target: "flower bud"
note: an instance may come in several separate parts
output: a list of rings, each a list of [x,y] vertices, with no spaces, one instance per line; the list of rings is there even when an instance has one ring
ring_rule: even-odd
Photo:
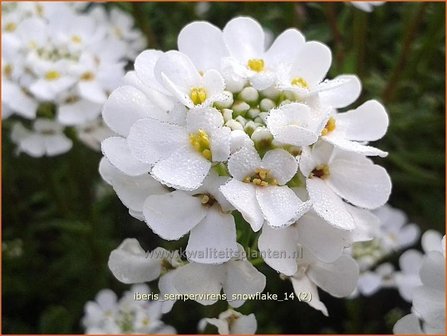
[[[240,93],[239,95],[240,99],[244,101],[249,103],[253,103],[257,101],[259,97],[259,93],[258,92],[255,88],[251,87],[245,87]]]
[[[245,113],[250,109],[250,105],[249,105],[245,102],[244,102],[238,101],[240,102],[236,102],[233,106],[233,112],[237,115],[242,115]]]
[[[236,117],[235,120],[241,124],[242,126],[246,126],[245,125],[247,121],[243,116],[240,115]]]
[[[276,106],[274,101],[268,98],[263,98],[265,99],[262,99],[259,106],[260,106],[261,111],[267,112],[274,108]]]
[[[260,110],[256,108],[252,108],[247,112],[246,116],[247,118],[254,119],[259,115],[260,111]]]
[[[232,114],[233,116],[233,110],[229,109],[223,109],[222,112],[223,117],[225,122],[227,122],[227,121],[232,119],[233,118]]]
[[[225,91],[221,94],[225,95],[226,98],[221,101],[218,101],[214,103],[215,107],[219,109],[230,108],[233,104],[234,102],[233,95],[232,93],[228,91]]]
[[[237,121],[232,119],[233,120],[229,120],[224,124],[228,127],[234,131],[235,130],[243,130],[243,126]]]

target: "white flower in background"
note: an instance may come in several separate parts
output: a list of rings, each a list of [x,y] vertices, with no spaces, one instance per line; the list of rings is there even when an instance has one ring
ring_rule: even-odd
[[[410,303],[412,300],[415,288],[422,285],[421,281],[419,277],[419,271],[423,261],[423,254],[416,250],[407,250],[400,256],[399,261],[400,272],[396,272],[394,276],[395,278],[396,285],[402,298]]]
[[[64,153],[70,150],[72,146],[72,141],[63,134],[63,126],[53,121],[46,119],[38,119],[34,122],[32,130],[27,129],[20,123],[15,123],[11,135],[11,139],[17,146],[18,153],[23,152],[33,157],[52,156]]]
[[[41,2],[24,2],[18,3],[2,4],[2,33],[5,37],[2,42],[2,105],[5,111],[2,118],[14,116],[26,118],[34,122],[36,118],[45,117],[60,123],[62,127],[69,126],[84,129],[95,122],[99,122],[101,107],[110,92],[121,84],[128,57],[127,53],[132,49],[134,54],[141,49],[141,34],[134,29],[132,18],[124,13],[114,9],[110,15],[104,11],[101,19],[98,10],[86,10],[84,5],[76,6],[69,4]],[[43,115],[43,106],[51,106],[51,113]],[[115,36],[118,28],[124,36],[120,40]],[[59,151],[49,151],[46,155],[59,155]]]
[[[388,263],[384,263],[376,267],[375,271],[366,271],[360,274],[357,288],[358,292],[364,296],[370,296],[374,294],[383,288],[394,288],[396,285],[396,276],[393,264]]]
[[[219,334],[223,335],[232,334],[255,334],[257,327],[257,323],[256,318],[254,314],[244,315],[232,309],[229,309],[219,314],[218,318],[205,318],[199,321],[198,328],[200,332],[203,332],[208,324],[212,325],[216,327]]]
[[[107,138],[113,135],[113,132],[104,124],[102,120],[95,120],[91,122],[77,126],[77,131],[79,140],[92,149],[96,151],[100,151],[101,146],[101,142]]]
[[[405,316],[396,323],[393,330],[395,334],[445,334],[446,330],[445,321],[445,237],[440,240],[441,236],[438,232],[427,231],[422,238],[423,243],[428,249],[424,248],[426,252],[419,270],[419,275],[422,285],[414,288],[412,301],[413,305],[411,314]]]
[[[355,75],[342,75],[330,80],[325,80],[332,58],[330,50],[321,43],[306,40],[295,28],[287,30],[269,44],[261,26],[251,18],[241,17],[232,20],[222,30],[206,22],[194,22],[183,28],[178,37],[178,51],[145,50],[136,58],[133,71],[128,72],[124,79],[125,85],[115,89],[106,102],[102,113],[104,121],[117,135],[104,140],[101,147],[105,158],[101,161],[100,173],[113,188],[132,216],[142,220],[163,239],[176,240],[189,233],[184,262],[161,273],[159,284],[161,293],[190,294],[225,293],[260,291],[265,287],[265,277],[254,268],[248,260],[235,258],[236,238],[244,240],[243,230],[262,231],[257,244],[261,252],[284,250],[287,256],[276,258],[263,254],[264,262],[291,279],[296,292],[307,291],[314,299],[308,303],[327,314],[326,306],[318,299],[318,287],[337,297],[346,297],[355,290],[359,272],[358,263],[349,256],[353,243],[368,242],[378,233],[379,221],[370,211],[386,204],[391,190],[391,181],[385,170],[366,156],[386,156],[387,153],[366,144],[383,138],[388,126],[388,117],[382,105],[373,100],[347,112],[336,111],[353,103],[359,96],[362,86]],[[110,267],[119,279],[132,279],[132,270],[125,267],[126,253],[117,268]],[[234,219],[235,211],[239,212],[251,228],[243,227],[237,232]],[[145,274],[146,263],[138,250],[139,270],[134,274]],[[163,302],[164,313],[172,308],[173,301]],[[205,255],[210,250],[222,253],[220,257]],[[195,299],[205,305],[216,301]],[[296,254],[305,250],[305,259]],[[235,308],[243,303],[230,302]]]
[[[162,316],[161,303],[157,301],[141,300],[135,300],[137,294],[150,294],[150,288],[146,285],[133,285],[128,292],[124,293],[123,297],[119,300],[114,292],[109,289],[104,289],[99,292],[94,301],[87,302],[85,306],[85,313],[82,322],[87,334],[171,334],[176,333],[175,329],[164,324],[160,319]]]
[[[351,2],[350,2],[353,6],[365,12],[371,12],[373,11],[375,7],[380,6],[386,3],[385,1],[374,1],[370,2],[364,1],[353,1]]]

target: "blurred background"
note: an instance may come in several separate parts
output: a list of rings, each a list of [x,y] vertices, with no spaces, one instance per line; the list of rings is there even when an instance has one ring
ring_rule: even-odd
[[[444,233],[445,210],[445,3],[387,3],[368,14],[347,3],[117,3],[105,6],[116,6],[130,13],[146,37],[149,47],[163,50],[176,49],[177,35],[183,26],[194,20],[207,20],[221,28],[233,17],[245,14],[256,19],[275,36],[289,27],[299,28],[309,40],[317,40],[329,45],[333,52],[333,64],[328,78],[344,73],[357,73],[363,84],[363,92],[357,105],[369,99],[377,99],[385,104],[391,121],[387,135],[376,146],[390,153],[387,158],[374,160],[388,169],[393,181],[393,193],[388,203],[407,212],[411,222],[419,224],[422,231],[432,228]],[[85,302],[92,299],[101,288],[111,288],[119,294],[128,288],[117,281],[107,268],[108,254],[126,237],[136,237],[147,250],[161,245],[168,248],[185,246],[185,241],[170,243],[162,242],[145,224],[132,218],[111,189],[102,182],[98,172],[98,165],[101,155],[78,143],[69,153],[57,157],[34,159],[23,154],[17,156],[9,138],[10,126],[6,120],[2,126],[2,209],[2,280],[3,333],[83,333],[80,323]],[[402,300],[396,290],[384,289],[372,297],[341,300],[322,293],[321,298],[331,314],[328,318],[299,301],[277,302],[248,302],[239,310],[245,314],[255,312],[258,322],[258,333],[391,333],[393,325],[398,318],[409,312],[410,304]],[[176,303],[171,312],[163,318],[166,323],[174,326],[179,333],[196,333],[198,320],[204,316],[213,317],[227,308],[224,301],[207,308],[194,302]],[[263,265],[260,269],[268,278],[266,290],[272,293],[291,293],[291,282],[280,280],[274,271]],[[396,263],[398,256],[393,256],[389,261]]]

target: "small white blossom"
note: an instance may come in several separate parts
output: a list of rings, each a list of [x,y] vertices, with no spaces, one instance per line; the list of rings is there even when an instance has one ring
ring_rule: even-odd
[[[221,313],[220,313],[218,318],[205,318],[199,321],[198,327],[199,331],[203,332],[207,324],[210,324],[216,327],[219,334],[223,335],[232,334],[255,334],[257,327],[257,323],[256,318],[254,314],[244,315],[232,309],[229,309]]]

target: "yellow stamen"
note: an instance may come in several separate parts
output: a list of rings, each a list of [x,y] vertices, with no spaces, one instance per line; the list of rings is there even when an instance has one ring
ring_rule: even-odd
[[[88,71],[88,72],[83,73],[80,78],[82,80],[86,81],[90,81],[94,79],[95,77],[95,76],[92,72]]]
[[[324,136],[335,130],[336,126],[336,122],[334,118],[332,117],[330,117],[326,124],[325,128],[322,131],[321,135]]]
[[[317,177],[323,179],[327,178],[330,174],[329,167],[328,165],[319,165],[314,169],[310,175],[311,179],[313,177]]]
[[[15,30],[17,26],[14,22],[10,22],[6,24],[5,27],[5,31],[7,32],[11,32],[15,31]]]
[[[207,204],[209,202],[210,198],[208,195],[204,194],[205,195],[202,195],[201,199],[201,203],[203,204]]]
[[[5,77],[10,77],[12,75],[13,69],[12,65],[8,64],[6,64],[3,69],[3,74],[4,72]]]
[[[277,180],[274,178],[269,170],[263,168],[259,168],[255,170],[255,174],[254,174],[250,176],[246,176],[243,180],[243,182],[248,183],[253,183],[254,185],[263,187],[268,186],[277,185]]]
[[[291,84],[295,86],[298,86],[302,88],[308,89],[309,87],[308,83],[307,82],[304,78],[300,77],[296,77],[292,79]]]
[[[247,65],[251,70],[257,72],[261,72],[264,70],[265,64],[263,59],[249,59]]]
[[[51,70],[53,71],[48,71],[45,75],[45,79],[50,81],[59,79],[61,75],[58,71]]]
[[[210,140],[208,134],[203,130],[198,130],[198,132],[189,134],[189,139],[192,146],[192,147],[204,157],[208,160],[212,161],[212,154],[210,148]]]
[[[77,44],[81,43],[82,40],[80,36],[78,35],[73,35],[71,39],[72,41],[73,42]]]
[[[202,87],[195,87],[197,88],[192,88],[190,93],[190,97],[193,103],[196,105],[202,104],[206,100],[207,96],[206,90]]]

